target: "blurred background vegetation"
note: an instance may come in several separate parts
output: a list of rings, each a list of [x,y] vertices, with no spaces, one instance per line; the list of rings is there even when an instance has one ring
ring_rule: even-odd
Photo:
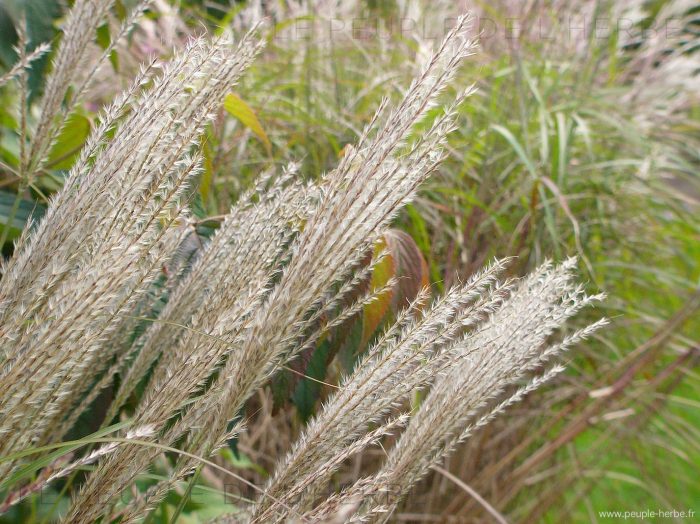
[[[557,0],[473,2],[367,0],[346,2],[302,1],[155,0],[144,19],[113,55],[86,101],[65,126],[42,174],[24,187],[17,181],[19,118],[12,108],[18,92],[11,84],[0,90],[0,242],[4,256],[12,252],[14,239],[42,213],[95,122],[99,108],[125,86],[142,60],[153,53],[166,57],[192,34],[244,30],[265,16],[269,29],[267,49],[226,102],[203,142],[206,162],[195,207],[202,238],[214,231],[218,219],[261,172],[298,159],[303,177],[318,177],[333,167],[359,134],[384,96],[396,100],[417,72],[417,64],[459,13],[471,9],[476,17],[474,36],[481,34],[481,51],[465,64],[454,88],[476,84],[478,91],[461,107],[460,127],[450,137],[448,160],[398,219],[390,239],[392,258],[374,273],[372,284],[379,286],[395,273],[410,283],[430,283],[437,291],[466,276],[494,257],[513,256],[512,275],[522,275],[547,258],[579,257],[580,269],[591,290],[609,294],[604,310],[614,323],[571,356],[569,373],[469,439],[443,466],[514,522],[597,522],[599,510],[700,509],[700,374],[700,103],[700,7],[679,0],[562,2]],[[249,431],[220,458],[221,464],[259,485],[329,389],[317,381],[333,383],[414,288],[405,285],[377,307],[370,308],[307,355],[248,407]],[[29,47],[58,40],[66,2],[58,0],[0,0],[0,74],[16,61],[17,25],[26,22]],[[443,474],[433,473],[394,516],[402,522],[487,521],[490,517],[471,495]],[[225,480],[206,468],[178,521],[199,522],[212,516],[220,505]],[[51,505],[32,499],[3,518],[5,522],[50,519],[70,489],[60,483]],[[339,486],[377,464],[379,449],[352,460],[338,477]],[[28,81],[31,91],[29,117],[51,56],[34,63]],[[184,489],[161,506],[154,517],[167,522]],[[95,35],[95,54],[109,44],[111,25],[106,23]],[[111,17],[116,24],[133,2],[116,0]]]

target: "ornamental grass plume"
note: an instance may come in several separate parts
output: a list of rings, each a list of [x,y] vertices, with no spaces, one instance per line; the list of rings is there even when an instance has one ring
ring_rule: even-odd
[[[419,315],[414,314],[425,297],[421,296],[381,338],[308,426],[285,460],[281,462],[251,515],[251,522],[286,522],[302,513],[302,521],[352,521],[383,520],[389,516],[400,499],[435,465],[459,443],[508,407],[564,370],[560,364],[549,364],[553,359],[593,333],[608,321],[603,319],[556,342],[549,342],[552,334],[569,318],[586,306],[601,299],[602,295],[587,296],[573,281],[574,258],[557,267],[547,262],[523,281],[497,281],[505,262],[497,262],[465,283],[452,288]],[[326,492],[330,476],[344,460],[406,423],[405,428],[380,471],[371,477],[363,478],[339,495],[324,499],[318,495]],[[420,406],[409,415],[389,416],[398,408],[405,407],[410,392],[429,386],[429,392]]]
[[[447,135],[454,129],[458,108],[473,90],[466,87],[439,113],[432,111],[464,58],[475,52],[475,43],[466,37],[472,20],[466,16],[459,19],[393,110],[384,101],[354,147],[349,148],[337,167],[316,182],[303,182],[293,162],[279,175],[269,171],[231,209],[212,238],[187,262],[182,255],[194,230],[188,207],[202,164],[201,139],[221,102],[263,47],[255,29],[234,45],[229,38],[194,38],[168,62],[153,59],[144,66],[130,87],[108,106],[44,218],[23,235],[12,258],[3,267],[0,295],[1,340],[0,455],[14,458],[0,462],[0,476],[11,480],[26,462],[25,455],[30,448],[60,442],[101,391],[120,378],[104,424],[125,413],[127,399],[138,397],[123,437],[88,452],[31,487],[35,489],[93,463],[63,522],[133,522],[147,515],[181,480],[191,479],[198,465],[245,429],[240,416],[246,402],[282,368],[395,284],[360,292],[382,254],[366,265],[367,252],[441,161]],[[461,439],[562,369],[559,365],[541,372],[548,362],[600,326],[601,322],[548,346],[552,333],[594,299],[572,283],[573,260],[556,267],[548,263],[522,282],[502,278],[507,261],[497,261],[431,303],[429,289],[423,289],[370,348],[307,427],[246,514],[250,522],[386,519],[401,497]],[[111,2],[77,2],[66,20],[70,35],[62,41],[27,158],[27,175],[40,168],[57,124],[48,116],[73,82],[82,47]],[[381,470],[337,495],[323,498],[330,479],[346,459],[405,427]],[[168,450],[179,450],[180,455],[166,477],[113,513],[118,495],[136,488],[135,480]],[[412,393],[422,389],[429,391],[423,403],[413,411],[406,408]],[[411,132],[431,112],[433,123],[416,138]],[[145,7],[142,3],[124,25],[128,27]],[[23,56],[18,72],[34,58]]]
[[[230,42],[223,38],[212,42],[196,38],[169,63],[160,64],[155,60],[145,65],[131,87],[108,107],[43,220],[18,243],[15,256],[4,265],[0,293],[0,317],[2,321],[2,398],[0,404],[2,442],[0,453],[7,454],[29,444],[46,444],[49,434],[71,412],[94,380],[98,380],[116,354],[129,314],[142,301],[167,260],[182,241],[184,229],[176,226],[187,220],[188,191],[200,168],[200,154],[193,150],[219,102],[256,55],[261,46],[250,33],[232,54]],[[4,463],[0,469],[5,475],[13,465]],[[80,2],[72,10],[83,9]]]
[[[322,179],[319,199],[299,235],[290,246],[291,256],[272,285],[276,267],[256,279],[246,275],[247,289],[236,298],[235,303],[212,312],[205,320],[210,323],[207,330],[190,330],[172,350],[172,365],[164,364],[156,369],[135,415],[135,425],[153,425],[164,430],[153,438],[167,445],[177,443],[189,454],[209,456],[241,429],[230,424],[252,393],[269,379],[277,368],[296,355],[313,336],[314,320],[331,311],[341,299],[333,288],[339,285],[341,294],[349,292],[351,286],[340,285],[344,280],[353,281],[352,272],[364,257],[368,247],[439,162],[441,155],[438,149],[453,126],[456,105],[449,106],[428,131],[400,156],[396,155],[414,124],[434,105],[436,98],[446,87],[462,59],[473,51],[474,43],[463,36],[470,21],[464,17],[447,36],[421,75],[409,88],[403,102],[385,117],[386,103],[382,106],[355,148],[347,153],[339,167]],[[132,483],[136,475],[159,454],[159,450],[136,445],[123,445],[105,459],[89,477],[69,516],[72,521],[93,521],[111,498]],[[146,506],[156,503],[178,479],[188,474],[194,465],[192,459],[181,459],[171,479],[146,495]],[[173,425],[165,427],[167,420],[180,410],[180,417]],[[193,393],[200,393],[182,410],[182,406]],[[217,377],[202,390],[208,379],[215,371]],[[457,104],[469,94],[467,89],[458,99]],[[268,223],[278,218],[270,216]]]

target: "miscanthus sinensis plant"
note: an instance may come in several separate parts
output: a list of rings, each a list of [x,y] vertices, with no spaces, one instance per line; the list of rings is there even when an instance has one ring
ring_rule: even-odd
[[[465,89],[435,117],[427,131],[409,141],[409,133],[436,105],[463,59],[476,49],[466,35],[471,20],[462,16],[435,51],[394,109],[382,104],[354,147],[349,148],[337,167],[315,182],[303,182],[294,163],[279,173],[264,173],[254,188],[242,196],[193,263],[181,263],[181,250],[192,231],[189,203],[202,165],[201,137],[223,99],[262,49],[257,29],[234,42],[229,38],[194,38],[167,63],[154,59],[144,65],[130,87],[103,110],[97,125],[45,216],[22,235],[11,258],[3,264],[0,285],[0,492],[6,493],[3,511],[53,481],[91,465],[64,518],[65,522],[132,522],[145,516],[180,482],[191,477],[201,464],[245,428],[240,413],[247,400],[279,370],[392,286],[360,291],[382,254],[365,264],[368,251],[443,158],[443,145],[471,88]],[[555,335],[566,320],[600,296],[587,296],[573,278],[574,260],[558,265],[547,263],[522,281],[502,277],[507,261],[497,261],[433,301],[425,288],[371,346],[310,423],[245,512],[219,519],[257,522],[382,521],[425,473],[475,430],[564,369],[556,357],[603,325],[604,320],[564,337]],[[58,46],[36,126],[24,129],[21,177],[27,184],[41,168],[45,154],[93,75],[79,70],[85,47],[109,7],[109,1],[77,0],[67,19],[65,37]],[[34,483],[25,483],[30,460],[43,453],[47,465],[56,457],[47,451],[59,446],[78,418],[118,375],[118,388],[103,424],[125,415],[124,404],[144,382],[138,403],[119,432],[73,461],[44,471]],[[391,435],[399,435],[382,468],[329,498],[328,484],[345,460]],[[169,475],[141,493],[134,482],[168,451],[177,453]],[[167,266],[167,302],[142,333],[136,329],[161,297],[153,288]],[[17,79],[26,99],[26,66],[47,48],[26,56],[20,45],[20,63],[1,80]],[[427,391],[424,401],[410,409],[408,400],[419,390]],[[140,5],[116,37],[126,33],[146,5]],[[136,493],[126,504],[117,500],[123,492]]]

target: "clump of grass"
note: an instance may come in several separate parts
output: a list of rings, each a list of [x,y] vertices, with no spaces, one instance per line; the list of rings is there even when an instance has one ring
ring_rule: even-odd
[[[11,258],[3,265],[0,298],[2,348],[0,450],[1,489],[8,493],[3,510],[52,482],[94,464],[74,495],[65,522],[130,521],[146,516],[182,480],[194,481],[199,465],[245,429],[240,415],[246,403],[279,369],[392,286],[366,291],[347,306],[346,302],[383,256],[364,266],[367,251],[444,158],[444,145],[471,87],[463,90],[418,133],[413,132],[453,79],[463,59],[473,53],[474,43],[466,37],[471,19],[461,17],[392,110],[383,102],[353,148],[348,148],[338,166],[314,184],[299,182],[293,165],[279,179],[261,178],[256,191],[242,196],[193,263],[180,264],[180,251],[191,231],[189,204],[203,163],[201,139],[223,99],[261,50],[262,44],[253,29],[234,46],[227,37],[193,39],[167,63],[154,59],[143,67],[130,87],[105,109],[44,217],[21,237]],[[562,370],[559,365],[538,374],[541,366],[603,324],[599,322],[549,347],[550,336],[583,307],[598,299],[572,284],[573,260],[556,267],[546,264],[524,282],[497,282],[501,261],[450,290],[426,310],[429,293],[425,289],[358,364],[250,509],[250,521],[314,520],[347,513],[346,497],[355,498],[355,490],[328,499],[317,495],[341,464],[391,432],[407,427],[380,473],[358,482],[367,499],[351,510],[357,519],[385,517],[420,478],[470,432]],[[83,51],[111,2],[78,2],[71,9],[41,104],[44,109],[33,127],[19,174],[29,182],[44,165],[50,145],[74,107],[69,105],[56,124],[53,117],[74,82]],[[122,437],[108,437],[110,428],[71,444],[60,442],[118,372],[123,379],[104,422],[111,423],[135,388],[144,387]],[[26,484],[27,474],[57,458],[49,450],[104,443],[74,461],[44,471],[36,481]],[[137,479],[167,451],[178,454],[166,477],[139,494]],[[152,310],[166,276],[167,303],[143,334],[132,336],[143,313]],[[414,414],[396,414],[413,391],[430,386],[425,402]],[[399,486],[385,507],[372,501],[391,485]],[[113,508],[120,494],[138,490],[128,504]],[[146,6],[141,4],[123,26],[125,33]],[[533,373],[537,374],[519,390],[508,391]],[[23,56],[18,77],[33,57]]]
[[[682,2],[649,2],[642,11],[615,1],[581,4],[542,2],[534,6],[506,1],[476,14],[496,24],[484,26],[483,51],[466,65],[455,83],[477,82],[478,92],[460,109],[462,126],[448,137],[448,156],[398,220],[399,227],[412,234],[429,264],[431,279],[439,289],[467,278],[491,258],[518,255],[508,272],[522,277],[549,257],[576,253],[592,289],[607,289],[606,313],[617,321],[590,341],[573,362],[571,371],[467,441],[446,462],[446,468],[473,490],[463,489],[440,473],[432,473],[397,510],[398,519],[480,518],[486,510],[472,496],[474,490],[510,519],[593,520],[598,509],[648,504],[649,496],[666,508],[685,506],[699,494],[692,474],[698,454],[692,435],[697,434],[697,344],[698,228],[697,37],[693,33],[695,12]],[[398,98],[415,62],[455,8],[446,4],[411,2],[372,12],[362,2],[336,10],[323,2],[312,10],[269,11],[284,29],[300,16],[303,39],[283,34],[243,83],[281,157],[289,148],[307,151],[303,171],[320,175],[371,116],[371,106],[386,92]],[[236,149],[221,145],[222,154],[238,159],[237,175],[250,176],[268,157],[254,141],[240,140]],[[336,478],[342,484],[353,483],[359,471],[372,470],[385,455],[371,448],[340,471]],[[246,452],[262,465],[281,446],[275,441],[243,437]],[[273,415],[262,400],[253,407],[262,409],[254,427],[288,428],[288,413]],[[387,27],[377,38],[354,36],[342,13],[361,13],[361,28]],[[230,176],[224,169],[215,173],[216,203],[227,200]],[[391,34],[402,14],[416,19],[415,31]],[[339,370],[330,365],[324,381],[335,383]],[[329,20],[336,20],[333,43],[328,40]],[[266,478],[250,470],[245,478],[262,482]]]

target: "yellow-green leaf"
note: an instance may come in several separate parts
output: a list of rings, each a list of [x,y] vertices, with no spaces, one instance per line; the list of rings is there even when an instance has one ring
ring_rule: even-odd
[[[236,94],[231,93],[226,96],[224,103],[224,107],[227,112],[239,120],[242,124],[250,129],[264,144],[269,153],[271,149],[271,143],[256,114],[252,108]]]
[[[393,297],[393,290],[388,290],[377,296],[375,300],[364,307],[364,317],[362,343],[364,347],[372,335],[374,333],[388,313]],[[371,277],[370,284],[370,288],[374,291],[386,285],[389,281],[396,273],[396,263],[392,253],[388,251],[383,259],[374,267]],[[386,238],[381,238],[375,246],[374,252],[374,256],[376,256],[387,247]]]
[[[205,209],[208,208],[210,191],[213,178],[213,152],[209,142],[203,136],[202,140],[203,166],[204,170],[200,181],[199,188],[200,194],[202,198],[202,202]]]
[[[73,114],[67,121],[64,127],[55,142],[48,156],[47,167],[51,169],[67,169],[71,167],[75,156],[83,146],[90,132],[91,127],[89,119],[84,116],[77,114]]]

